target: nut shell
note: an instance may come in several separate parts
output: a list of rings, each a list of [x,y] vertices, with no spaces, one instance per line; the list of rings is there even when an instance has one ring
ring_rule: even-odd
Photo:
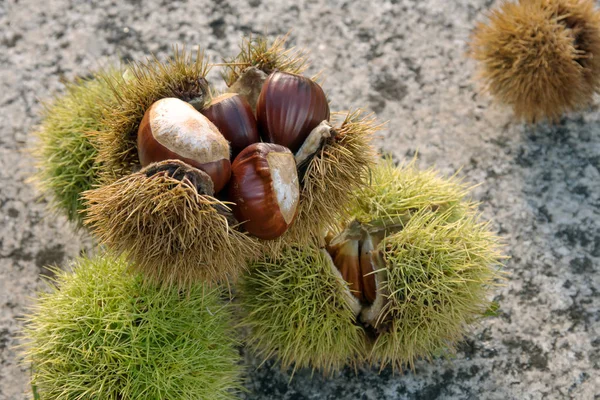
[[[311,131],[323,121],[329,119],[330,113],[327,99],[321,87],[310,79],[300,75],[280,72],[273,72],[264,83],[258,99],[256,111],[258,125],[264,141],[279,144],[289,148],[294,153],[300,148]]]
[[[207,173],[213,181],[215,192],[219,192],[227,183],[231,174],[231,164],[229,160],[229,144],[213,123],[187,103],[175,98],[166,98],[157,101],[147,110],[139,126],[137,139],[138,155],[143,168],[152,163],[172,159],[180,160]]]
[[[232,165],[232,175],[229,187],[230,200],[235,203],[233,210],[234,214],[238,221],[243,222],[243,227],[251,234],[261,239],[270,240],[281,236],[291,225],[297,213],[299,198],[299,182],[294,157],[290,150],[280,145],[265,143],[255,143],[246,148],[237,156]]]
[[[371,235],[367,234],[363,238],[360,243],[360,254],[359,258],[360,266],[361,286],[363,298],[361,299],[369,305],[375,302],[377,295],[377,290],[376,277],[374,273],[377,269],[376,261],[378,254],[375,248]]]
[[[361,303],[365,301],[362,278],[360,268],[359,257],[360,245],[358,240],[348,240],[339,246],[331,247],[328,249],[332,257],[334,264],[338,269],[344,280],[346,281],[351,292]]]
[[[376,301],[379,295],[381,281],[378,281],[378,272],[382,267],[381,255],[376,248],[382,239],[377,235],[373,235],[363,228],[358,221],[353,221],[343,232],[336,236],[326,238],[328,243],[326,248],[342,278],[346,281],[349,289],[353,296],[366,308],[371,307]]]
[[[251,144],[259,142],[260,139],[256,122],[253,111],[247,101],[240,95],[236,93],[227,93],[213,99],[209,106],[202,110],[202,114],[215,124],[219,131],[230,143],[232,158],[234,158],[244,149]]]

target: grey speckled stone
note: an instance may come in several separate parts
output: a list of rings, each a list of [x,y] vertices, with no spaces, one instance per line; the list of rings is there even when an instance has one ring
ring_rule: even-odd
[[[27,370],[18,365],[14,347],[27,299],[39,285],[43,264],[64,262],[90,246],[84,234],[75,232],[62,218],[51,215],[25,179],[32,171],[31,157],[21,153],[38,118],[39,102],[62,88],[59,81],[85,75],[97,67],[122,60],[141,59],[151,52],[166,57],[172,44],[203,45],[211,58],[234,55],[241,35],[264,32],[266,27],[272,35],[293,31],[291,41],[312,51],[313,71],[325,70],[325,86],[335,110],[363,107],[390,121],[381,135],[380,147],[400,160],[410,158],[418,149],[421,167],[435,166],[449,175],[460,169],[459,176],[470,182],[482,184],[473,191],[483,214],[506,240],[510,257],[505,266],[510,278],[496,293],[502,312],[472,329],[454,360],[423,361],[399,377],[389,369],[349,371],[327,379],[299,370],[293,379],[269,363],[259,369],[257,361],[248,357],[249,374],[247,399],[421,399],[449,398],[472,399],[591,399],[600,396],[600,142],[600,113],[597,106],[564,119],[556,126],[527,127],[513,120],[510,110],[492,104],[487,96],[480,95],[472,79],[475,63],[465,58],[470,30],[494,2],[486,0],[375,0],[364,2],[329,0],[277,1],[273,0],[163,1],[128,1],[4,0],[0,2],[0,322],[0,399],[27,399]]]

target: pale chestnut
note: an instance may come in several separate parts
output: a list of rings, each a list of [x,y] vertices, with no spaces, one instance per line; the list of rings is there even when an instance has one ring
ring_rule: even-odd
[[[142,168],[151,163],[172,159],[180,160],[207,173],[213,181],[215,192],[219,192],[228,182],[231,174],[230,151],[229,144],[213,123],[189,104],[176,98],[164,98],[153,103],[146,112],[139,127],[137,139],[138,154]]]

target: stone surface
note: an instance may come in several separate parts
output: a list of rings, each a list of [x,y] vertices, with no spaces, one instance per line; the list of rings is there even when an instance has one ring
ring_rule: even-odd
[[[510,278],[496,293],[502,309],[498,317],[486,319],[469,333],[454,360],[419,361],[414,370],[394,375],[390,369],[349,371],[326,379],[301,369],[293,377],[269,363],[259,368],[257,361],[248,356],[249,376],[245,399],[425,399],[448,398],[524,399],[599,398],[600,388],[600,113],[597,106],[565,118],[556,125],[525,126],[512,118],[511,111],[492,103],[473,81],[475,64],[465,56],[470,31],[495,2],[487,0],[377,0],[362,2],[335,0],[279,1],[273,0],[139,1],[2,0],[0,8],[0,399],[28,399],[28,368],[19,365],[15,347],[24,307],[39,286],[44,264],[61,264],[89,248],[89,239],[46,209],[47,204],[25,181],[33,170],[31,157],[23,151],[38,120],[39,99],[47,99],[62,88],[61,80],[87,75],[91,70],[122,60],[140,60],[152,52],[163,58],[169,54],[171,45],[203,46],[212,59],[235,54],[241,35],[268,32],[274,36],[292,30],[291,42],[312,51],[313,71],[324,70],[324,86],[334,110],[362,107],[389,121],[378,145],[399,160],[410,159],[418,150],[421,167],[435,166],[449,175],[455,172],[469,182],[482,184],[473,191],[484,216],[505,239],[509,258],[505,266]]]

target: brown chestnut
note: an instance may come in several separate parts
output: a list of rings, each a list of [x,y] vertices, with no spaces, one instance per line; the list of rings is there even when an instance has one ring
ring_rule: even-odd
[[[375,237],[361,227],[359,221],[352,221],[344,231],[337,236],[332,238],[327,238],[328,242],[326,247],[336,268],[347,283],[352,295],[362,304],[367,307],[371,306],[377,299],[379,287],[380,285],[377,280],[377,271],[379,270],[380,254],[377,250],[377,245],[381,242],[381,237]]]
[[[251,144],[256,143],[260,141],[255,117],[249,104],[243,97],[236,93],[227,93],[213,99],[209,106],[200,112],[216,125],[219,131],[230,143],[232,153],[231,157],[234,158],[245,148]]]
[[[364,301],[362,278],[360,274],[360,270],[359,253],[360,249],[359,244],[359,240],[348,240],[336,246],[329,246],[328,249],[335,265],[338,269],[343,278],[348,284],[349,289],[358,300],[362,302]]]
[[[228,182],[231,174],[230,152],[229,144],[213,123],[189,104],[176,98],[165,98],[154,102],[146,112],[138,129],[137,143],[138,153],[142,168],[152,163],[172,159],[180,160],[207,173],[212,179],[215,192],[219,192]]]
[[[257,121],[264,141],[279,144],[289,148],[294,153],[299,149],[312,130],[323,121],[329,119],[330,113],[327,99],[321,87],[309,78],[299,75],[280,72],[273,72],[264,83],[257,102]]]
[[[359,261],[362,289],[363,301],[370,305],[375,302],[377,295],[377,287],[376,278],[374,273],[377,269],[375,260],[380,255],[376,250],[374,241],[370,234],[365,234],[360,243],[360,252]]]
[[[299,201],[299,182],[294,157],[290,150],[280,145],[265,143],[256,143],[247,147],[237,156],[232,165],[232,176],[229,187],[230,200],[235,203],[233,210],[235,216],[249,233],[259,238],[269,240],[279,237],[289,228],[295,218]]]

